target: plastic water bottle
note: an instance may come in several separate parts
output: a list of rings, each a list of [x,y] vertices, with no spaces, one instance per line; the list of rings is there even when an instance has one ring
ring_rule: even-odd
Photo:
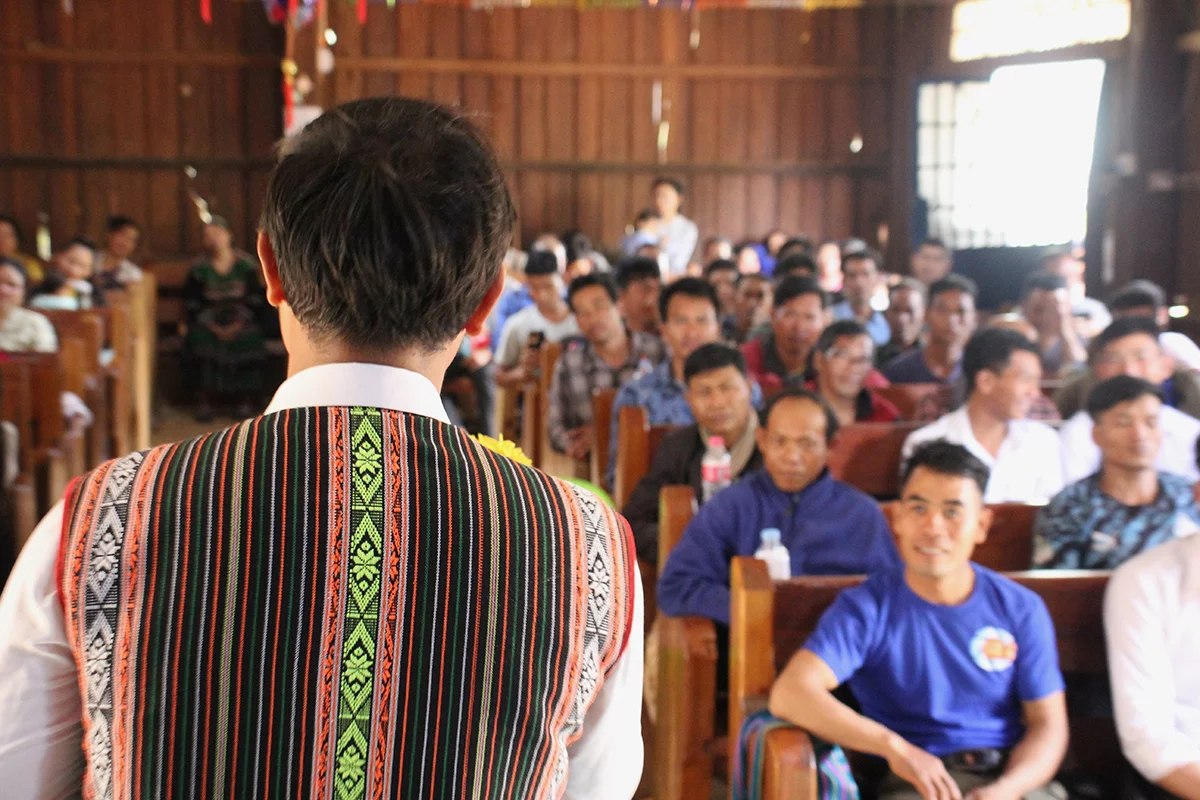
[[[781,541],[781,531],[777,528],[766,528],[761,533],[761,545],[754,557],[763,560],[767,565],[769,574],[773,581],[790,580],[791,574],[790,553]]]
[[[723,439],[718,436],[713,436],[708,439],[706,451],[702,459],[701,467],[702,477],[702,494],[703,500],[706,504],[716,493],[730,485],[732,479],[731,470],[731,457],[725,446]]]

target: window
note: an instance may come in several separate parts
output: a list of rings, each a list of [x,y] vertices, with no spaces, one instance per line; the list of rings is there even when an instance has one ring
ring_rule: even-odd
[[[1099,60],[1074,61],[998,68],[988,81],[924,83],[919,87],[917,117],[917,194],[928,203],[930,235],[944,239],[952,249],[1057,244],[1085,239],[1087,196],[1104,63]]]

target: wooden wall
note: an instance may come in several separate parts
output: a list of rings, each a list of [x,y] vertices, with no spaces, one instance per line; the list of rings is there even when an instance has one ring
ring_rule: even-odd
[[[486,11],[434,5],[370,5],[367,26],[359,28],[352,4],[332,3],[329,24],[337,33],[335,75],[317,95],[327,105],[369,95],[397,93],[458,105],[470,110],[493,139],[508,168],[524,235],[578,226],[593,237],[615,245],[635,211],[650,205],[650,180],[659,173],[680,177],[689,189],[684,212],[696,220],[703,235],[761,236],[776,225],[817,237],[848,236],[886,213],[889,145],[890,8],[810,12],[774,10],[708,10],[695,15],[671,9],[588,10],[531,8]],[[659,163],[652,104],[654,81],[661,80],[670,132],[664,165]],[[311,30],[299,38],[301,64],[313,46]],[[857,132],[863,136],[863,150],[852,154],[849,144]],[[693,24],[698,26],[698,47],[691,48]]]
[[[269,24],[259,3],[216,1],[214,25],[203,25],[195,0],[74,0],[74,15],[66,14],[58,1],[0,0],[0,83],[4,96],[0,122],[0,210],[15,213],[31,239],[38,211],[47,211],[56,244],[76,233],[99,236],[108,213],[125,212],[144,222],[147,257],[198,252],[200,224],[186,193],[185,165],[198,170],[194,188],[211,201],[214,212],[230,218],[240,243],[248,243],[265,185],[271,147],[281,130],[280,59],[283,32]]]

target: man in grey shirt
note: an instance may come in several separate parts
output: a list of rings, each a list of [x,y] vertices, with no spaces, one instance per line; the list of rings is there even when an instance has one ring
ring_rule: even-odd
[[[690,260],[696,248],[698,240],[698,229],[694,222],[679,213],[684,192],[682,184],[674,178],[660,177],[654,180],[652,188],[655,208],[659,218],[658,228],[659,245],[668,258],[672,278],[685,274]]]

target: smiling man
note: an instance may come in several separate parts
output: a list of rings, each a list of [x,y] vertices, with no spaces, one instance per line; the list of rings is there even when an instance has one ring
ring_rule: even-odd
[[[993,515],[982,503],[988,468],[963,447],[940,439],[917,450],[909,461],[893,526],[904,566],[876,574],[860,585],[843,591],[821,619],[815,632],[779,676],[770,696],[771,712],[830,742],[887,760],[888,771],[875,787],[880,799],[1048,800],[1057,796],[1046,788],[1066,753],[1068,722],[1053,625],[1045,605],[1036,594],[970,560],[976,546],[984,541]],[[847,680],[862,709],[861,715],[840,702],[831,692]]]

